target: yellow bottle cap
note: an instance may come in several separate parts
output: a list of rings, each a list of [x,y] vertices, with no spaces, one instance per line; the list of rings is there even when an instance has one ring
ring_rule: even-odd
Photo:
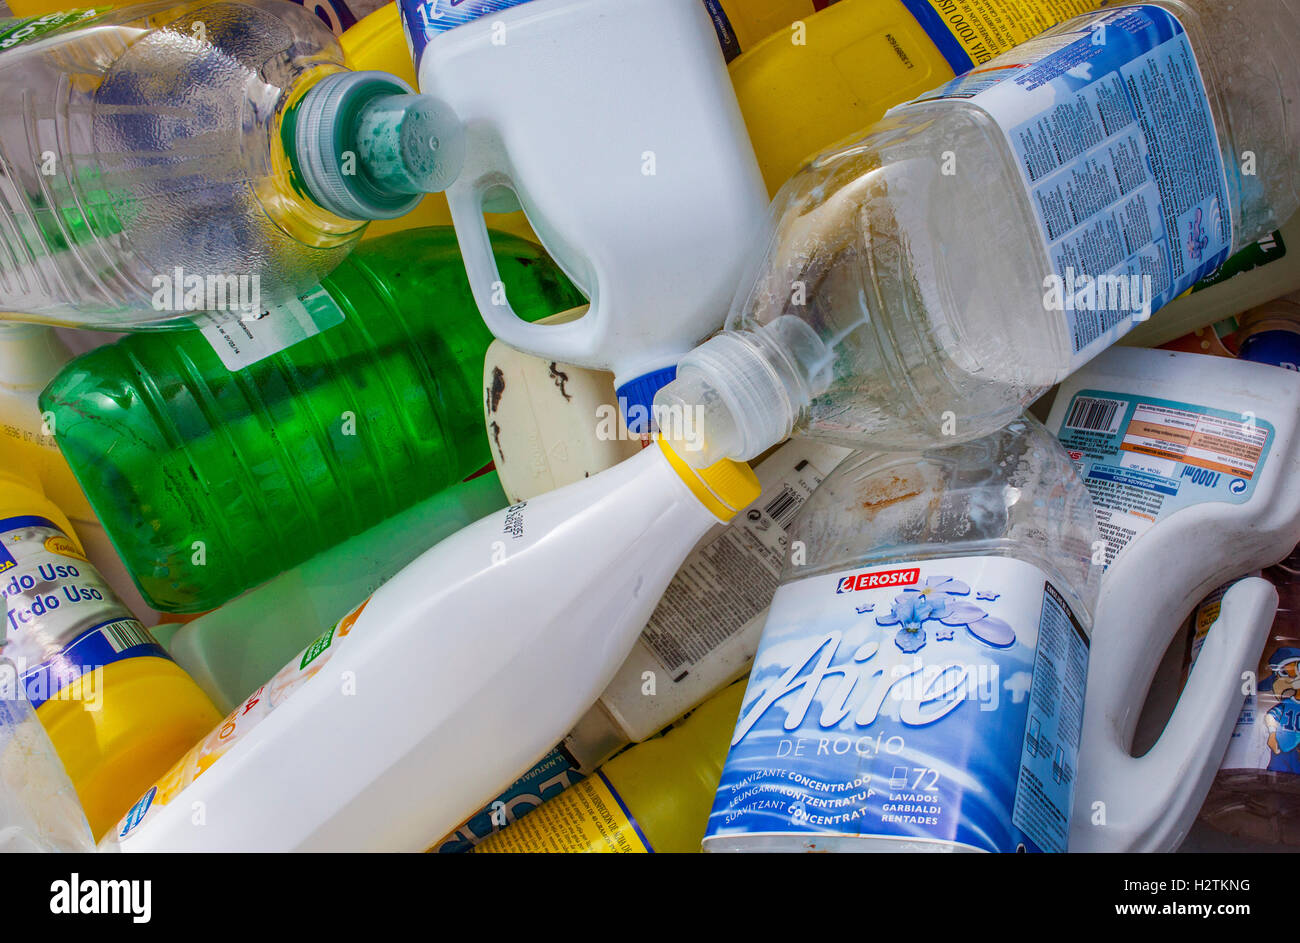
[[[723,521],[728,521],[759,496],[761,489],[758,479],[748,464],[727,459],[722,459],[702,469],[693,469],[677,454],[665,439],[659,438],[658,443],[670,464],[682,480],[709,511]]]

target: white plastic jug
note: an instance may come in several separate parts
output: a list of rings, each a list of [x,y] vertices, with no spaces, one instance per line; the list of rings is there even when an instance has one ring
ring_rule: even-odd
[[[739,275],[743,254],[767,213],[766,192],[709,15],[698,0],[534,0],[448,29],[417,0],[403,0],[403,20],[416,54],[420,88],[445,99],[462,120],[468,143],[463,171],[446,193],[476,300],[490,330],[506,344],[541,357],[613,372],[631,429],[647,429],[653,393],[673,376],[678,357],[720,326]],[[512,191],[547,250],[591,300],[590,310],[578,320],[556,325],[531,325],[515,315],[498,275],[482,213],[514,208]]]
[[[1247,674],[1254,671],[1276,608],[1277,594],[1268,582],[1254,577],[1239,581],[1224,597],[1221,612],[1159,741],[1141,758],[1131,756],[1134,732],[1148,689],[1164,651],[1195,604],[1216,586],[1285,558],[1300,539],[1300,375],[1266,365],[1209,356],[1114,347],[1063,383],[1046,425],[1062,440],[1092,493],[1110,564],[1103,580],[1096,618],[1070,843],[1071,851],[1171,851],[1185,838],[1212,781],[1242,701]]]

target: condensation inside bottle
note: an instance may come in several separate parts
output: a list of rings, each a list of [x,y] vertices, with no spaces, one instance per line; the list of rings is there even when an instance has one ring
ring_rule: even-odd
[[[246,306],[268,307],[308,289],[345,257],[364,227],[325,212],[292,190],[277,129],[287,91],[308,71],[341,69],[342,53],[331,34],[311,13],[294,4],[245,0],[184,7],[160,3],[106,15],[66,37],[6,51],[0,61],[0,248],[0,296],[4,307],[45,323],[111,329],[187,326],[194,309],[208,307],[207,281],[222,278],[240,302],[223,304],[221,317],[238,318]],[[204,289],[187,297],[198,278]]]

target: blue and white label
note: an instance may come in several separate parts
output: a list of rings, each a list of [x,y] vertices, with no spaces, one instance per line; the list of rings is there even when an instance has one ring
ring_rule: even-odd
[[[102,668],[114,662],[139,656],[170,657],[126,609],[79,549],[51,520],[33,515],[0,519],[0,593],[5,605],[4,645],[0,662],[0,697],[24,697],[36,708],[50,700],[78,700],[91,712],[102,707]]]
[[[1074,371],[1145,318],[1223,264],[1232,246],[1232,224],[1224,162],[1202,76],[1182,25],[1168,11],[1152,6],[1125,6],[1076,19],[1010,51],[920,99],[962,98],[986,111],[1003,130],[1022,177],[1052,271],[1044,286],[1044,305],[1065,316]]]
[[[1081,728],[1089,642],[1066,601],[1035,565],[1004,557],[959,557],[823,574],[783,585],[774,597],[709,822],[705,848],[740,847],[749,837],[788,837],[793,847],[816,849],[832,841],[863,839],[932,844],[986,851],[1065,851]]]
[[[119,825],[119,837],[124,837],[141,823],[151,806],[158,791],[157,786],[152,786],[127,813]]]
[[[430,41],[439,34],[481,18],[513,8],[532,0],[399,0],[400,16],[417,71],[425,49]]]
[[[1060,428],[1054,430],[1082,476],[1092,496],[1101,535],[1107,540],[1107,566],[1130,544],[1166,516],[1182,508],[1207,501],[1243,504],[1252,496],[1275,434],[1275,426],[1264,418],[1182,402],[1097,389],[1077,391],[1064,412]]]
[[[440,853],[455,853],[466,852],[481,841],[581,780],[586,776],[568,752],[561,747],[550,752],[531,769],[512,784],[509,788],[440,842],[436,849]]]

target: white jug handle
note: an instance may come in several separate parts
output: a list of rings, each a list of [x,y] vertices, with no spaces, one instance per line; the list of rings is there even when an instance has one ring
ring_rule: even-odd
[[[529,322],[519,317],[511,305],[498,269],[483,211],[484,177],[480,175],[477,181],[458,181],[446,194],[459,245],[474,298],[486,325],[496,338],[516,349],[535,356],[579,364],[594,347],[598,318],[597,312],[590,311],[575,320],[546,325]]]
[[[1094,669],[1089,671],[1084,725],[1069,849],[1073,851],[1174,851],[1189,831],[1221,762],[1224,749],[1243,702],[1246,672],[1254,672],[1277,610],[1278,594],[1268,581],[1254,577],[1240,580],[1224,595],[1219,616],[1209,632],[1175,708],[1157,743],[1142,757],[1131,756],[1133,730],[1141,703],[1135,702],[1134,691],[1146,691],[1171,635],[1164,623],[1186,600],[1194,588],[1171,580],[1162,585],[1133,566],[1128,583],[1146,577],[1146,593],[1138,595],[1119,593],[1119,598],[1141,600],[1131,611],[1131,623],[1099,626],[1092,654]],[[1103,796],[1102,810],[1093,804]]]

